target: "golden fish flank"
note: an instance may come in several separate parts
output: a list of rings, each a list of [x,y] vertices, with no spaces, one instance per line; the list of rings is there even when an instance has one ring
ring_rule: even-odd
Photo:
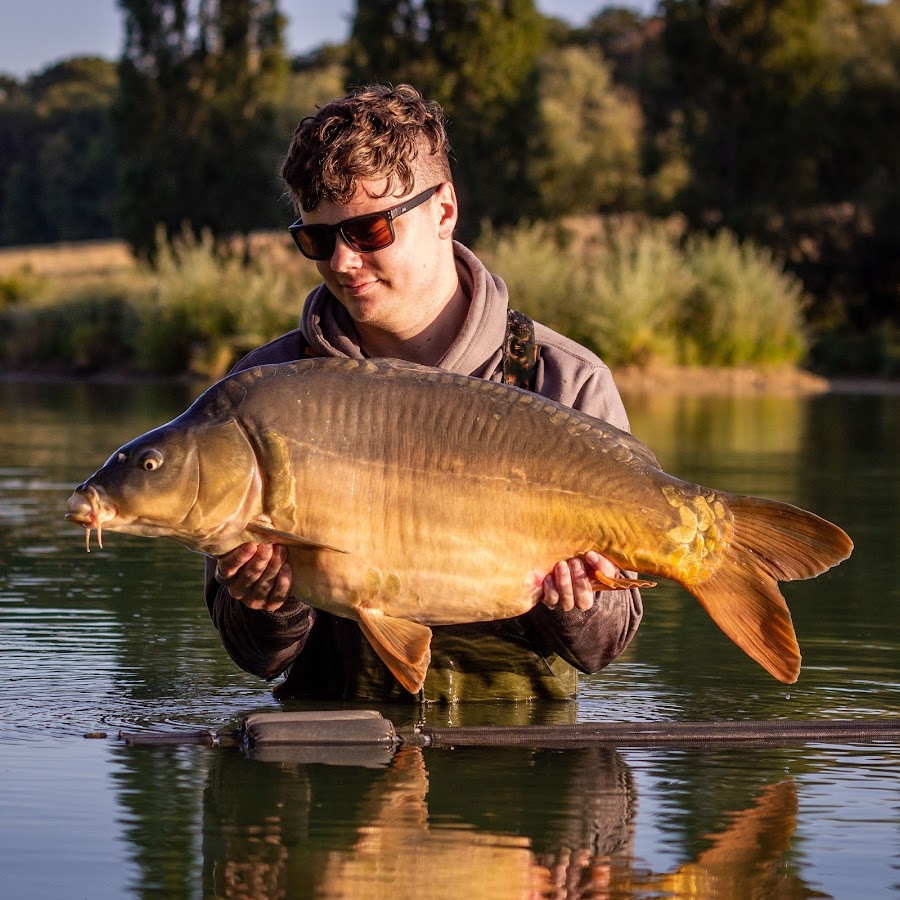
[[[665,474],[646,445],[602,421],[516,388],[396,361],[319,359],[243,371],[214,385],[177,419],[126,444],[71,495],[66,516],[87,528],[175,539],[191,549],[216,557],[247,541],[286,544],[294,575],[294,592],[316,607],[355,620],[388,667],[410,692],[420,690],[429,663],[430,625],[485,621],[524,614],[539,601],[541,579],[557,561],[594,548],[624,570],[671,578],[689,590],[734,642],[778,679],[791,683],[799,673],[800,655],[790,615],[776,582],[816,576],[848,556],[853,544],[839,527],[788,504],[714,491]],[[622,590],[652,583],[623,577],[607,580],[595,572],[598,586]]]

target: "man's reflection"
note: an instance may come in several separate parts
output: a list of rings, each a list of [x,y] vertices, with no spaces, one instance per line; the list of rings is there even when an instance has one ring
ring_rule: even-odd
[[[394,898],[552,897],[553,880],[565,880],[573,863],[632,857],[636,795],[630,771],[617,751],[601,748],[558,751],[520,749],[441,751],[401,748],[386,766],[378,767],[380,750],[373,750],[373,768],[356,765],[322,765],[303,761],[308,752],[299,748],[263,749],[264,762],[235,753],[221,753],[211,769],[204,798],[204,889],[208,896],[268,898],[308,896]]]

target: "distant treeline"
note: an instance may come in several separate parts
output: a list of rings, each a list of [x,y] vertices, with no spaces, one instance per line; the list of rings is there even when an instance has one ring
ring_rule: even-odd
[[[276,174],[296,120],[353,84],[408,81],[445,106],[455,153],[455,175],[463,206],[460,236],[469,242],[508,226],[595,213],[684,218],[685,234],[727,232],[767,247],[801,279],[810,300],[805,314],[823,363],[833,368],[875,369],[896,351],[900,291],[900,3],[845,0],[667,0],[650,16],[622,8],[601,8],[585,28],[574,28],[538,13],[532,0],[405,0],[358,2],[349,41],[289,61],[284,51],[282,18],[276,0],[246,0],[195,5],[183,0],[118,0],[125,20],[125,47],[117,64],[90,57],[67,60],[23,80],[0,76],[0,245],[14,245],[123,236],[139,254],[153,254],[158,224],[178,235],[184,224],[219,237],[279,226],[292,218]]]

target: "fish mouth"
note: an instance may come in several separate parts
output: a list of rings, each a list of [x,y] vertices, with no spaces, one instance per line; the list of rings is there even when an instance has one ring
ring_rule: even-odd
[[[103,550],[102,539],[102,525],[118,517],[118,512],[94,486],[77,488],[68,501],[66,509],[65,518],[86,528],[85,544],[87,552],[90,552],[90,539],[92,530],[96,530],[98,546]]]

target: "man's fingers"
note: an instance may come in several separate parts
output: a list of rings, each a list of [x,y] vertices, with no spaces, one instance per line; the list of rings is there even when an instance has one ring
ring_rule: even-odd
[[[598,554],[592,552],[586,554],[587,566],[581,556],[558,562],[551,573],[544,579],[542,601],[546,606],[564,611],[570,611],[575,608],[584,611],[591,609],[594,602],[594,590],[591,580],[591,574],[596,568],[607,572],[607,567],[611,567],[614,574],[618,571],[614,565]]]
[[[558,608],[564,611],[569,611],[574,608],[575,602],[572,572],[568,561],[560,561],[554,568],[554,576],[559,594]]]
[[[285,562],[280,568],[272,592],[272,598],[280,603],[284,602],[291,594],[293,586],[292,569],[289,563]]]
[[[542,602],[551,609],[556,607],[559,602],[560,596],[553,573],[551,573],[544,578],[543,585],[543,595]]]
[[[276,567],[278,555],[275,554],[263,577],[254,583],[250,592],[243,596],[235,597],[252,609],[273,612],[281,608],[286,601],[291,598],[293,585],[291,565],[286,562]]]
[[[257,597],[269,601],[277,598],[279,581],[286,563],[284,551],[278,547],[271,555],[265,567],[253,584],[253,592]]]
[[[609,579],[617,578],[619,574],[619,570],[617,566],[608,559],[595,551],[588,551],[585,555],[585,559],[592,570],[597,570]]]
[[[260,602],[259,608],[272,612],[278,610],[290,598],[293,585],[292,580],[292,571],[290,565],[285,562],[280,567],[276,575],[272,586],[266,598]]]
[[[589,575],[581,558],[573,558],[569,563],[573,593],[573,606],[583,611],[588,610],[593,606],[594,594]]]
[[[267,570],[271,568],[273,558],[277,552],[275,546],[270,544],[259,544],[255,553],[242,567],[242,577],[249,584],[265,579]],[[273,572],[268,576],[270,581],[275,573]],[[277,564],[279,567],[282,561],[278,560]]]
[[[258,545],[254,543],[245,543],[228,552],[217,560],[215,575],[216,579],[223,584],[237,573],[254,555],[257,551]]]
[[[217,563],[216,579],[225,586],[234,598],[252,609],[274,610],[280,607],[292,593],[292,570],[286,559],[286,550],[282,545],[259,544],[243,544],[223,556]]]

